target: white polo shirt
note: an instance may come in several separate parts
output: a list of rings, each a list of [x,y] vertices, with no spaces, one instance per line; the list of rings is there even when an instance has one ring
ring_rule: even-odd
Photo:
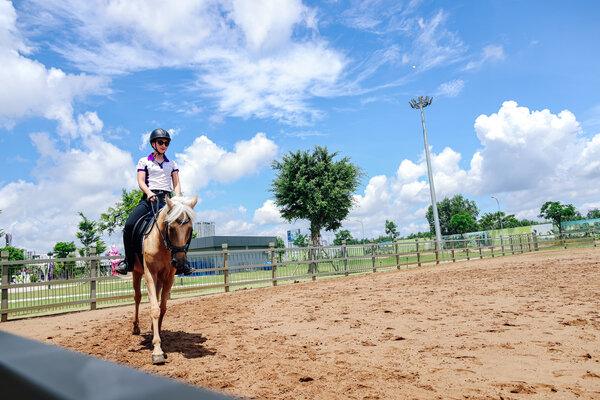
[[[163,163],[157,162],[154,158],[152,153],[148,157],[144,157],[139,160],[137,167],[137,171],[145,171],[145,182],[150,190],[159,190],[172,191],[172,173],[179,170],[176,162],[168,159],[165,154]]]

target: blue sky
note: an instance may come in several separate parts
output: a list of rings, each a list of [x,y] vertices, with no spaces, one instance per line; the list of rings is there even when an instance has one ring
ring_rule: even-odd
[[[551,199],[575,204],[582,212],[600,206],[600,90],[597,2],[525,1],[336,1],[258,0],[152,1],[0,0],[0,51],[3,61],[0,77],[0,143],[5,151],[0,158],[0,228],[13,234],[13,245],[44,253],[58,241],[74,241],[79,211],[94,219],[119,199],[121,188],[135,188],[135,162],[151,150],[145,139],[156,126],[172,131],[174,138],[167,154],[180,164],[184,194],[199,194],[198,219],[215,221],[217,234],[282,235],[290,228],[308,229],[305,221],[289,224],[280,219],[269,189],[273,176],[270,163],[288,152],[320,145],[349,157],[366,173],[354,207],[344,226],[357,237],[381,235],[387,218],[396,222],[402,235],[428,229],[424,214],[430,201],[419,112],[408,107],[409,99],[426,94],[435,98],[425,112],[438,200],[460,193],[478,202],[482,214],[498,209],[491,196],[498,196],[502,210],[522,218],[536,218],[542,203]],[[119,234],[105,239],[120,246]]]

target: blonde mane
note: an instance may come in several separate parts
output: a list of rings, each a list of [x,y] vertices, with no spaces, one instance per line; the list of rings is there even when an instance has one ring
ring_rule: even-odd
[[[166,215],[165,220],[168,224],[172,222],[179,218],[184,212],[193,224],[194,220],[195,222],[196,215],[193,209],[190,205],[193,201],[193,199],[181,196],[176,196],[170,199],[173,204],[172,208],[169,211]]]

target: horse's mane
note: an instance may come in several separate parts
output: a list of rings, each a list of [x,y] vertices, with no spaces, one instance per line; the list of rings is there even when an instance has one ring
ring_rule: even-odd
[[[176,196],[170,199],[173,204],[173,206],[166,215],[165,220],[168,223],[175,221],[182,213],[186,213],[189,218],[190,218],[192,223],[195,221],[196,215],[193,209],[190,205],[193,199],[181,196]]]

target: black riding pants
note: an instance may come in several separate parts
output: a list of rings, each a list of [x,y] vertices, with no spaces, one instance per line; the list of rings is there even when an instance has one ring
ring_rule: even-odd
[[[123,231],[123,239],[125,255],[129,268],[133,268],[135,260],[135,249],[136,247],[132,237],[135,223],[141,218],[151,212],[151,202],[146,199],[142,199],[131,213],[125,223]]]

